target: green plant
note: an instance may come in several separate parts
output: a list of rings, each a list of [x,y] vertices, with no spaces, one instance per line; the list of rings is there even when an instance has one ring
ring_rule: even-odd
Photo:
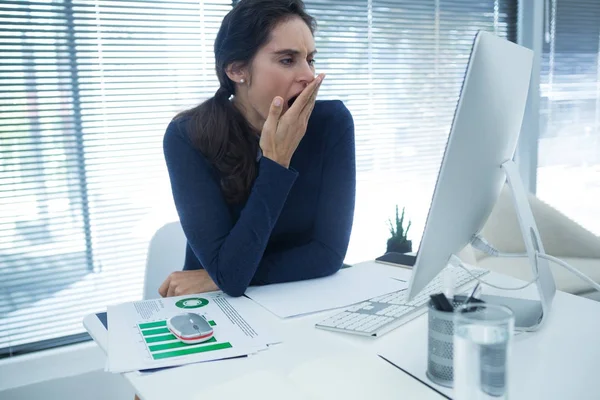
[[[411,225],[411,221],[409,220],[406,228],[404,228],[405,208],[403,207],[401,215],[399,215],[399,210],[396,204],[396,210],[395,227],[391,220],[388,220],[391,236],[390,240],[392,240],[398,243],[402,243],[408,240],[408,232]]]

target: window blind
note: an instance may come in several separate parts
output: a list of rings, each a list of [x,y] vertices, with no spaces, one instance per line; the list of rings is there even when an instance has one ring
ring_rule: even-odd
[[[6,1],[0,2],[0,107],[0,356],[54,345],[81,337],[83,317],[89,312],[100,311],[107,305],[141,298],[146,251],[150,237],[160,225],[175,218],[169,183],[162,152],[162,139],[167,125],[174,114],[196,104],[214,93],[218,85],[214,73],[213,42],[222,19],[231,7],[231,0],[196,1],[86,0]]]
[[[592,0],[545,0],[546,8],[545,38],[542,57],[540,85],[540,134],[538,148],[537,195],[595,234],[600,235],[600,128],[600,2]]]
[[[357,174],[357,201],[354,226],[347,261],[351,263],[378,257],[386,251],[386,241],[389,236],[387,220],[395,217],[395,207],[406,208],[406,218],[412,222],[408,237],[414,242],[413,251],[417,250],[449,131],[474,37],[478,30],[487,30],[510,40],[516,40],[517,0],[342,0],[338,1],[306,0],[307,10],[318,20],[316,70],[328,73],[319,93],[320,98],[337,98],[343,100],[353,114],[356,130]]]

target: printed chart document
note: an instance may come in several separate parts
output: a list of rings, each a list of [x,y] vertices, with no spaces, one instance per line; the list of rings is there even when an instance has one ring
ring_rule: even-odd
[[[233,298],[221,292],[207,293],[126,303],[108,307],[108,371],[117,373],[182,365],[190,363],[208,361],[249,355],[265,349],[278,341],[273,333],[268,332],[261,316],[265,311],[255,303],[245,297]],[[215,332],[210,340],[197,344],[186,344],[178,340],[167,328],[167,319],[178,314],[192,312],[204,316]]]
[[[327,277],[295,282],[249,287],[245,294],[252,299],[279,317],[283,318],[347,306],[379,296],[408,288],[407,283],[391,277],[387,274],[378,269],[369,268],[369,264],[342,269],[335,274]]]

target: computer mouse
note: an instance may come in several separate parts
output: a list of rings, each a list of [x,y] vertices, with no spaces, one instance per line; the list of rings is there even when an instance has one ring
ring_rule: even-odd
[[[184,343],[189,344],[201,343],[213,338],[213,329],[204,317],[195,313],[183,313],[170,318],[167,321],[167,326],[171,333]]]

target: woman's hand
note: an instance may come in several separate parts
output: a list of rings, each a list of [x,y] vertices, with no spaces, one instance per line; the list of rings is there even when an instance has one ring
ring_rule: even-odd
[[[282,117],[281,114],[283,107],[283,99],[279,96],[274,99],[271,105],[269,113],[262,130],[260,141],[260,146],[264,156],[278,163],[288,169],[291,159],[306,131],[308,121],[314,107],[319,88],[325,75],[320,73],[301,93],[292,105]]]
[[[213,281],[205,270],[199,269],[200,270],[178,271],[171,273],[163,283],[158,290],[159,294],[163,297],[168,297],[177,296],[207,292],[219,290],[218,286]]]

